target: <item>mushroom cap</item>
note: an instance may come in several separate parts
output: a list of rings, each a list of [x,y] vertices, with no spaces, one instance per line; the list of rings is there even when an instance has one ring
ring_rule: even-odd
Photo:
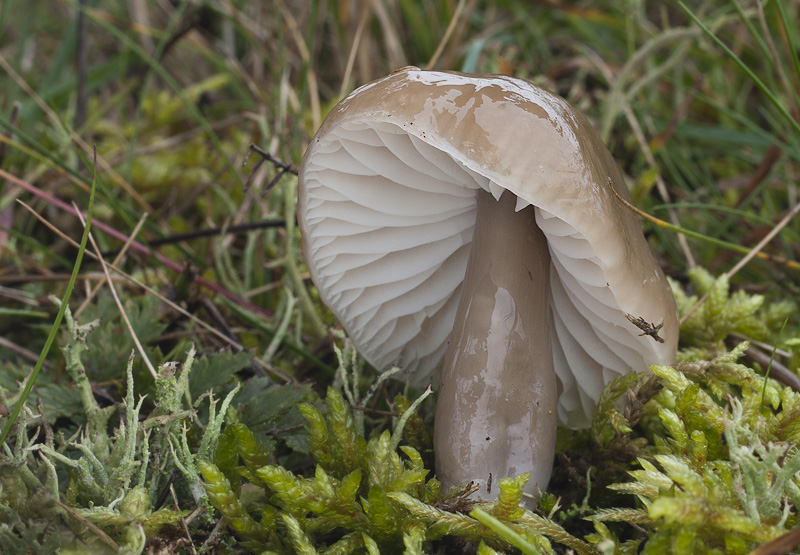
[[[333,108],[309,146],[299,170],[298,219],[303,238],[306,261],[321,298],[343,325],[360,353],[379,370],[399,365],[414,385],[430,383],[440,365],[453,325],[469,254],[476,215],[476,194],[481,188],[497,198],[503,193],[517,196],[516,211],[533,205],[536,222],[547,238],[550,255],[551,296],[550,301],[554,362],[559,391],[558,416],[563,423],[576,428],[588,425],[604,385],[620,374],[647,370],[649,364],[674,362],[678,336],[677,310],[672,293],[645,240],[637,217],[612,194],[611,186],[624,198],[630,198],[618,167],[590,123],[563,99],[519,79],[422,70],[410,66],[359,88]],[[659,325],[662,344],[631,323],[625,314]]]

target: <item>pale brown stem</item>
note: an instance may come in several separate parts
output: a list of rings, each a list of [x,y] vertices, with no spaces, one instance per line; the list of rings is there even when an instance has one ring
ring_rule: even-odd
[[[526,490],[535,502],[539,488],[545,490],[551,474],[556,436],[556,385],[550,343],[548,308],[550,260],[546,239],[536,225],[532,206],[515,213],[515,197],[508,191],[497,202],[489,193],[480,192],[477,203],[477,219],[469,262],[449,346],[445,357],[441,387],[438,394],[434,441],[437,475],[445,487],[475,482],[481,485],[478,496],[488,499],[497,497],[499,479],[532,472]]]

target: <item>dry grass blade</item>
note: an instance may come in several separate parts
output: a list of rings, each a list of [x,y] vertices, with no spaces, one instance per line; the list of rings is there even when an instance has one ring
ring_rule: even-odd
[[[36,103],[48,116],[56,125],[63,126],[65,131],[69,134],[71,140],[75,142],[87,155],[95,157],[98,165],[138,204],[147,212],[153,212],[153,208],[149,204],[124,178],[115,171],[108,162],[101,157],[97,157],[93,147],[88,144],[78,135],[71,129],[66,126],[59,117],[27,83],[8,63],[2,55],[0,55],[0,65],[8,74]]]
[[[779,55],[773,39],[773,33],[769,28],[764,11],[763,1],[757,1],[756,5],[759,21],[762,29],[764,42],[767,46],[772,57],[777,75],[785,97],[789,101],[794,98],[792,85],[790,83]]]
[[[790,553],[796,546],[800,545],[800,528],[796,528],[764,544],[750,552],[750,555],[784,555]]]
[[[436,65],[452,35],[464,11],[466,0],[459,0],[451,20],[447,28],[434,53],[431,57],[426,66],[426,69],[432,69]],[[470,4],[474,4],[473,0]]]
[[[267,318],[271,318],[272,314],[261,307],[254,304],[224,288],[197,275],[194,279],[197,284],[225,297],[249,310]],[[45,200],[62,210],[74,215],[78,214],[73,207],[59,199],[52,196],[12,174],[0,169],[0,176],[36,196]],[[170,269],[179,273],[183,271],[183,267],[161,254],[136,241],[132,241],[131,246],[134,250],[153,257]],[[128,240],[126,235],[99,221],[95,221],[92,226],[123,242]],[[27,208],[38,217],[34,210]]]
[[[121,547],[109,536],[100,528],[89,520],[81,515],[73,509],[56,498],[51,496],[52,501],[68,514],[68,515],[76,520],[93,532],[100,540],[111,548],[115,552],[121,552]]]
[[[192,540],[192,538],[185,519],[181,516],[180,520],[183,532],[189,540],[189,545],[193,554],[196,555],[197,551]],[[180,505],[174,490],[173,484],[171,482],[168,487],[174,502],[174,506],[176,511],[180,511]]]
[[[372,3],[374,13],[380,25],[381,31],[385,46],[390,67],[399,68],[408,65],[407,59],[403,51],[402,40],[398,34],[396,26],[388,12],[384,2],[380,1]]]
[[[283,0],[277,0],[277,4],[282,16],[285,20],[301,56],[303,63],[307,65],[306,77],[308,85],[312,116],[313,129],[317,129],[321,124],[321,110],[319,93],[317,80],[308,48],[295,18]]]
[[[339,99],[343,99],[350,87],[350,81],[357,54],[360,47],[364,29],[371,13],[372,0],[369,0],[362,5],[362,10],[350,50],[344,75],[339,92]]]
[[[41,275],[19,274],[8,274],[0,275],[0,283],[44,282],[62,282],[70,280],[70,274],[64,273],[55,273],[49,272]],[[78,280],[90,282],[101,281],[105,279],[101,272],[89,272],[80,272],[77,277]],[[20,201],[17,201],[29,211],[32,209]],[[87,256],[94,257],[90,252]],[[77,243],[71,241],[72,246]],[[114,281],[121,281],[120,277]]]
[[[135,238],[138,234],[147,218],[148,214],[146,213],[142,215],[127,241],[124,244],[122,248],[116,255],[112,264],[116,267],[124,257]],[[102,283],[97,283],[91,290],[79,307],[73,313],[74,317],[78,317],[96,295],[102,286]],[[108,274],[105,270],[105,262],[103,265],[104,273],[107,278]],[[112,288],[113,284],[111,281],[106,281]],[[94,244],[93,239],[90,235],[90,238]]]
[[[151,29],[150,16],[147,2],[143,0],[128,0],[127,4],[133,26],[142,29]],[[150,52],[155,51],[155,45],[151,36],[146,33],[138,33],[138,38],[141,45],[144,49]]]
[[[90,231],[89,240],[95,253],[96,257],[100,264],[104,274],[112,296],[137,350],[144,361],[154,380],[158,380],[158,374],[134,330],[120,299],[117,293],[110,275],[108,271],[108,267],[95,241],[92,233]],[[85,222],[79,210],[75,207],[82,224],[85,226]]]
[[[726,274],[729,279],[733,276],[743,267],[749,262],[800,212],[800,203],[797,203],[781,221]],[[681,325],[703,304],[708,297],[709,293],[705,293],[697,302],[680,320]]]
[[[230,346],[238,352],[245,350],[244,346],[208,324],[167,298],[157,291],[111,264],[107,263],[106,266],[115,272],[126,281],[140,288],[149,294],[154,296],[177,312],[188,318],[207,331]],[[59,237],[77,248],[79,244],[64,233],[22,201],[17,201],[44,225]],[[287,383],[293,381],[292,377],[279,368],[264,363],[255,357],[252,362],[282,381]],[[97,255],[87,250],[85,255],[97,261]]]
[[[748,250],[738,245],[717,239],[677,226],[653,216],[635,206],[625,199],[620,196],[615,190],[611,189],[618,201],[635,213],[658,226],[674,231],[677,233],[715,244],[721,247],[733,250],[740,253],[749,254],[753,252],[752,257],[782,265],[795,270],[800,270],[800,262],[782,257],[768,254],[758,251]]]
[[[650,169],[657,169],[658,167],[649,144],[630,105],[627,101],[622,101],[622,109],[637,141],[639,147]],[[587,55],[609,83],[614,83],[614,74],[605,62],[596,54],[589,52]],[[687,262],[687,266],[691,268],[696,266],[696,262],[684,235],[679,235],[678,240]],[[655,176],[656,186],[663,201],[667,204],[671,203],[670,196],[660,172],[656,171]],[[671,221],[674,226],[680,226],[677,212],[671,207],[668,212]]]
[[[22,357],[35,363],[38,359],[40,355],[10,341],[3,337],[0,337],[0,347],[7,349],[17,354]],[[53,370],[53,365],[50,361],[45,361],[43,364],[46,369]]]

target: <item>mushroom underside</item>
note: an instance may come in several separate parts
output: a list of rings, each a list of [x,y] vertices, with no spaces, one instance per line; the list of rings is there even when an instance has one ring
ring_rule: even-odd
[[[426,384],[442,360],[455,319],[471,248],[476,217],[476,195],[482,189],[498,200],[505,195],[509,212],[523,210],[530,202],[514,197],[489,176],[491,171],[461,160],[394,123],[351,120],[337,126],[311,146],[316,150],[305,167],[304,217],[307,257],[316,261],[311,270],[325,303],[330,306],[366,359],[380,370],[398,364],[415,384]],[[571,427],[587,426],[596,405],[596,392],[620,373],[647,367],[636,340],[625,328],[629,326],[606,279],[605,268],[589,241],[567,222],[539,207],[533,207],[536,223],[547,238],[549,257],[551,345],[558,390],[558,418]]]

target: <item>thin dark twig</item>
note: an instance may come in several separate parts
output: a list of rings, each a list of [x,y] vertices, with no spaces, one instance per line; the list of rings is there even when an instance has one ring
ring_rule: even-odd
[[[263,308],[254,304],[223,287],[200,276],[196,276],[193,281],[197,284],[227,298],[242,307],[268,318],[272,317],[271,313]],[[77,215],[74,209],[67,203],[43,191],[12,174],[0,168],[0,177],[12,183],[38,197],[44,199],[49,203],[73,215]],[[169,258],[137,241],[131,241],[130,248],[134,251],[153,257],[166,267],[178,273],[183,272],[183,266],[173,261]],[[118,240],[125,241],[129,238],[111,226],[98,221],[93,221],[93,227]]]
[[[192,12],[188,11],[182,14],[182,18],[178,23],[172,34],[164,44],[160,51],[154,53],[157,60],[162,61],[174,46],[193,30],[200,26],[202,19],[199,11]]]
[[[266,195],[283,177],[287,173],[298,175],[298,169],[292,165],[284,162],[276,158],[256,145],[251,144],[243,159],[242,167],[246,166],[249,157],[252,152],[256,152],[261,156],[261,160],[258,161],[249,175],[245,185],[245,191],[249,190],[249,188],[256,173],[264,162],[269,162],[281,171],[269,182],[262,193],[262,196]]]
[[[155,247],[200,238],[226,234],[236,234],[259,229],[279,227],[284,227],[285,223],[283,220],[266,220],[264,221],[205,229],[173,234],[166,237],[151,240],[146,243],[151,247]],[[102,253],[106,257],[116,255],[119,249],[115,249]]]
[[[765,371],[769,368],[769,376],[783,385],[791,388],[796,391],[800,391],[800,378],[789,368],[763,351],[757,346],[751,343],[745,352],[745,356],[752,361],[758,363]],[[738,343],[738,339],[733,339],[725,343],[731,348]]]
[[[244,188],[245,192],[249,191],[253,180],[256,174],[263,164],[264,164],[265,160],[263,158],[259,160],[251,171],[246,181]],[[247,159],[247,154],[244,160],[243,167]],[[248,153],[249,156],[249,150]]]
[[[181,477],[181,473],[175,469],[170,475],[166,484],[162,487],[154,505],[153,504],[154,510],[160,509],[164,504],[169,496],[171,484]]]
[[[249,155],[253,152],[257,153],[266,161],[271,163],[278,168],[294,175],[298,175],[298,169],[292,165],[281,161],[259,147],[255,144],[251,144],[243,160],[242,167],[246,165]]]
[[[270,182],[265,188],[262,194],[262,196],[269,192],[280,180],[287,172],[287,170],[283,169],[270,181]]]

